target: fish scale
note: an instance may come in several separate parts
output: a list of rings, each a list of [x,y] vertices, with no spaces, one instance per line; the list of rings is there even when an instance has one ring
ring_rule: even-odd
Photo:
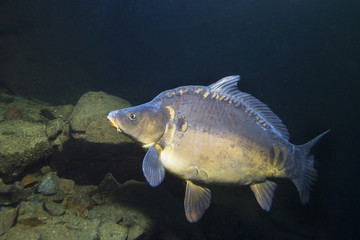
[[[198,116],[201,116],[202,121],[201,123],[201,127],[209,126],[211,128],[216,125],[218,121],[222,121],[225,123],[223,124],[228,130],[229,126],[234,125],[236,128],[235,117],[236,112],[233,112],[233,108],[236,108],[234,104],[228,102],[234,100],[228,96],[220,94],[218,95],[218,99],[210,97],[214,94],[212,93],[210,88],[200,87],[190,86],[192,87],[183,87],[172,90],[159,95],[157,98],[161,98],[162,106],[173,106],[178,112],[183,113],[187,116],[188,121],[195,120],[192,122],[198,122]],[[201,102],[201,108],[197,105],[191,104],[189,108],[187,104],[183,104],[185,98],[188,103]],[[223,100],[219,100],[222,96]],[[184,94],[177,94],[182,92]],[[249,116],[248,112],[245,113]],[[176,103],[182,103],[179,105]],[[196,112],[196,115],[192,114]],[[223,121],[230,120],[227,122]]]
[[[184,203],[185,214],[189,222],[195,222],[199,220],[210,205],[211,191],[206,187],[210,184],[243,185],[249,185],[259,204],[264,210],[269,211],[277,184],[267,178],[272,177],[290,178],[298,189],[302,203],[306,203],[309,198],[309,191],[317,175],[314,165],[314,158],[308,155],[311,148],[326,132],[307,143],[303,145],[294,145],[289,142],[289,134],[287,129],[280,119],[263,103],[249,94],[242,92],[237,89],[238,76],[228,76],[208,86],[185,86],[162,92],[150,102],[131,108],[116,110],[109,113],[108,118],[116,128],[142,144],[149,149],[144,158],[142,167],[145,177],[151,186],[155,187],[162,182],[167,171],[186,181],[186,187]]]

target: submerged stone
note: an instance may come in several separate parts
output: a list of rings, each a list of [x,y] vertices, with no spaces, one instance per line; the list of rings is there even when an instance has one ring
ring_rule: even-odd
[[[128,138],[127,136],[115,134],[106,117],[107,113],[113,109],[129,107],[130,105],[128,102],[118,97],[109,95],[103,92],[96,92],[90,91],[81,96],[75,107],[70,119],[71,134],[76,139],[82,139],[87,142],[100,143],[127,143],[134,142]]]
[[[107,173],[102,182],[99,184],[98,189],[100,191],[111,191],[115,190],[121,186],[121,184],[115,179],[111,173]]]
[[[0,205],[5,206],[18,204],[25,196],[24,190],[24,186],[21,183],[17,182],[16,182],[12,184],[7,184],[3,183],[2,179],[0,179]]]
[[[39,180],[33,175],[35,174],[27,174],[21,181],[22,184],[26,187],[31,186],[37,182]]]
[[[24,201],[20,203],[18,208],[19,208],[17,220],[17,224],[21,223],[21,224],[29,226],[37,226],[43,224],[51,217],[43,208],[43,203],[41,202],[36,202]]]
[[[55,172],[49,172],[42,178],[40,182],[37,190],[41,193],[48,196],[49,195],[54,195],[58,192],[59,188],[59,179],[57,176]]]
[[[78,216],[86,218],[89,216],[89,211],[93,206],[94,204],[92,200],[88,195],[84,194],[78,194],[72,195],[67,196],[64,200],[64,204],[65,204],[67,209],[74,211]]]
[[[89,215],[90,219],[94,220],[95,219],[100,219],[102,223],[103,222],[110,222],[117,223],[121,222],[125,215],[123,210],[122,209],[112,205],[104,205],[96,207],[89,212]]]
[[[44,202],[43,206],[46,211],[50,214],[54,216],[60,216],[65,213],[65,206],[62,204],[49,201],[50,202]]]
[[[41,168],[40,171],[42,175],[44,175],[50,172],[51,172],[51,167],[49,166],[45,166]]]
[[[0,173],[5,181],[11,181],[17,179],[20,173],[22,173],[26,166],[30,165],[47,156],[53,152],[52,146],[50,144],[46,134],[46,126],[41,123],[36,123],[19,120],[10,120],[6,121],[0,122]]]
[[[68,118],[72,112],[73,106],[69,105],[59,106],[51,106],[47,103],[34,99],[31,100],[17,95],[10,95],[0,92],[0,175],[6,183],[17,180],[28,166],[33,164],[61,149],[63,143],[68,140],[69,133]],[[53,114],[51,118],[44,116],[44,109]]]
[[[115,240],[126,240],[128,235],[128,230],[126,227],[119,225],[115,223],[110,222],[106,222],[101,225],[99,233],[100,239]]]
[[[72,215],[63,215],[56,217],[52,217],[45,221],[42,219],[37,219],[35,218],[22,221],[26,224],[18,224],[13,227],[7,232],[2,236],[0,236],[0,240],[17,240],[21,239],[44,240],[48,239],[65,240],[93,240],[100,239],[100,230],[99,221],[91,221]],[[101,238],[102,240],[107,238]]]
[[[14,225],[16,217],[18,212],[18,208],[2,208],[0,211],[0,236],[4,234],[6,232]]]

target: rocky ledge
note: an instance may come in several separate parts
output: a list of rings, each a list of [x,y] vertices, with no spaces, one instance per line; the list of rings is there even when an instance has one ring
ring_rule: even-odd
[[[83,183],[99,183],[105,174],[115,169],[120,171],[113,171],[115,176],[124,180],[129,179],[129,174],[140,177],[140,172],[129,171],[129,166],[137,164],[144,154],[143,150],[126,136],[117,133],[109,123],[106,117],[109,112],[113,110],[131,106],[126,100],[100,92],[88,92],[81,97],[75,107],[70,105],[58,106],[52,106],[43,102],[0,92],[0,177],[6,182],[16,181],[25,174],[26,170],[37,164],[42,165],[49,163],[55,166],[59,174]],[[127,178],[121,177],[125,174]]]

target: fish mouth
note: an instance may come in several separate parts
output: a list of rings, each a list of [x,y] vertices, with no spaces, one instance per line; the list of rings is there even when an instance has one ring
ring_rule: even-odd
[[[122,131],[119,126],[117,122],[116,123],[116,119],[110,116],[107,116],[107,117],[112,125],[116,128],[118,132],[122,132]]]

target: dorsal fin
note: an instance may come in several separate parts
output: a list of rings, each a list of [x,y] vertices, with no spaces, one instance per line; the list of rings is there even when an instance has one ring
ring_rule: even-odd
[[[227,76],[212,84],[209,87],[221,93],[225,94],[238,100],[244,104],[249,108],[258,114],[259,118],[260,117],[271,126],[272,126],[273,130],[283,137],[284,139],[289,140],[289,133],[286,127],[282,122],[280,118],[273,113],[266,105],[259,100],[247,93],[239,91],[237,87],[237,83],[240,79],[241,76],[235,75],[233,76]]]

